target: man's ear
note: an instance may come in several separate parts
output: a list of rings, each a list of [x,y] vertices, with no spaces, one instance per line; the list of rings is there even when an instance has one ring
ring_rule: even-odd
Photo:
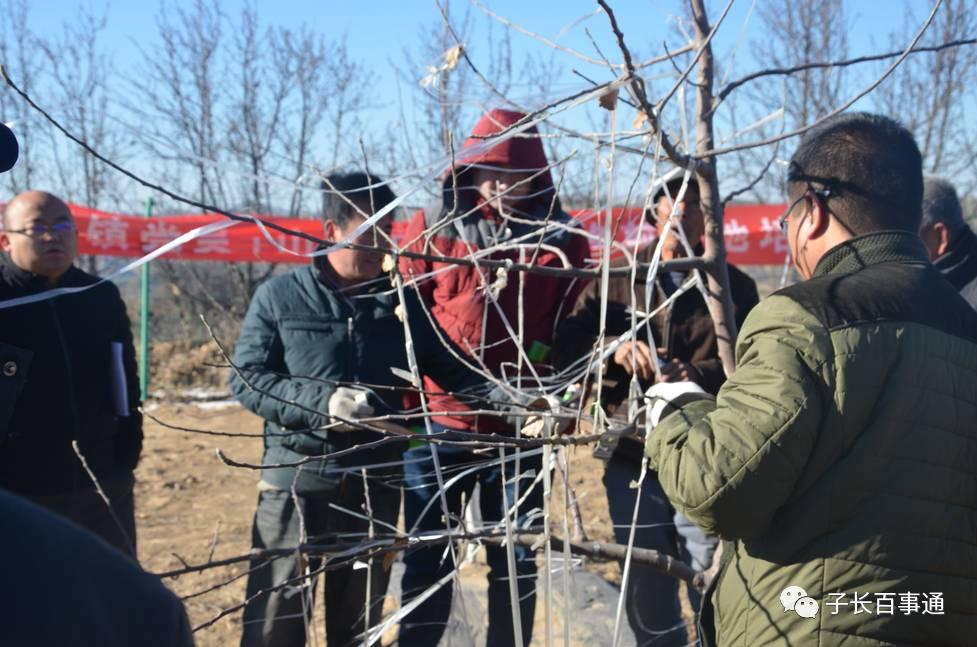
[[[809,206],[809,216],[807,224],[808,228],[808,239],[814,239],[819,238],[827,233],[830,225],[831,215],[824,200],[818,195],[809,191],[805,198],[805,200]]]
[[[943,256],[949,249],[951,241],[951,234],[945,223],[941,222],[935,222],[931,228],[937,241],[936,249],[937,257]]]
[[[9,252],[11,245],[10,239],[7,233],[0,232],[0,250],[5,252]]]
[[[337,236],[338,228],[333,220],[325,220],[323,227],[323,236],[325,240],[332,241],[334,242],[338,240]]]

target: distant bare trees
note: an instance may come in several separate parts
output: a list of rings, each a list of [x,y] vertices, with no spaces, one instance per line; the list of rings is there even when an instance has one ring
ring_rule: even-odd
[[[123,134],[110,117],[115,96],[109,84],[114,73],[108,54],[101,47],[100,37],[106,25],[106,14],[97,15],[91,7],[81,6],[74,17],[63,23],[60,33],[37,43],[44,55],[51,81],[49,99],[57,106],[62,117],[73,126],[80,136],[97,150],[114,159],[122,158],[124,150]],[[107,200],[119,205],[122,196],[112,171],[77,146],[66,146],[63,138],[51,132],[46,148],[52,152],[54,165],[64,194],[73,200],[94,208],[108,208]]]
[[[944,49],[935,52],[918,54],[908,58],[893,76],[892,82],[881,87],[876,98],[878,109],[903,121],[914,133],[924,157],[925,170],[929,173],[943,175],[956,184],[962,194],[973,194],[977,187],[977,133],[973,127],[977,102],[977,46],[971,45]],[[965,0],[945,0],[924,40],[925,45],[935,45],[977,37],[977,13],[972,2]],[[911,31],[912,17],[907,15],[905,32]],[[891,45],[905,35],[893,35]]]
[[[900,30],[890,34],[884,47],[888,57],[882,58],[883,45],[870,55],[852,56],[847,36],[855,19],[841,0],[775,0],[758,5],[758,18],[765,36],[762,42],[754,45],[753,58],[764,68],[784,70],[794,68],[794,73],[773,75],[781,83],[762,82],[750,83],[729,117],[735,129],[771,113],[780,105],[784,114],[758,130],[766,137],[813,121],[840,104],[871,77],[888,67],[919,27],[921,16],[911,11]],[[956,183],[963,194],[977,190],[977,134],[971,114],[977,94],[977,16],[968,0],[944,0],[916,49],[936,49],[909,54],[888,79],[857,108],[880,111],[904,122],[914,133],[924,156],[925,172],[944,175]],[[738,179],[749,177],[771,162],[769,151],[758,149],[737,152],[732,158]],[[778,165],[771,165],[766,176],[751,193],[761,200],[777,199],[782,178]]]
[[[43,58],[36,55],[37,38],[29,28],[29,5],[27,0],[1,0],[0,5],[0,58],[12,73],[16,74],[24,90],[28,92],[34,91],[42,69]],[[0,93],[0,112],[4,121],[12,124],[20,144],[20,156],[18,164],[11,170],[4,174],[2,182],[8,192],[15,194],[33,186],[40,161],[37,156],[35,142],[39,141],[37,116],[29,107],[8,93]]]
[[[157,19],[159,46],[143,50],[142,72],[131,82],[135,90],[130,107],[143,125],[138,130],[140,141],[153,158],[170,162],[162,166],[172,184],[189,188],[189,194],[204,202],[251,213],[317,216],[319,209],[316,169],[337,166],[343,142],[350,144],[360,113],[368,106],[372,75],[360,63],[351,61],[343,38],[332,40],[304,29],[294,30],[262,24],[254,4],[246,2],[237,15],[229,16],[219,0],[197,0],[188,8],[163,6]],[[177,295],[191,311],[213,310],[231,322],[241,319],[255,288],[276,269],[272,264],[244,263],[217,266],[183,263],[165,263],[168,279],[180,288]]]

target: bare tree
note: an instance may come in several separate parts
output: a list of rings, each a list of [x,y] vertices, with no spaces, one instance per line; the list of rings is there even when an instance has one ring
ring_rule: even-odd
[[[775,0],[758,4],[757,10],[760,28],[765,36],[762,41],[754,43],[754,55],[764,66],[781,68],[799,66],[818,61],[842,60],[848,58],[848,18],[842,0]],[[788,123],[791,128],[810,123],[829,112],[844,100],[845,74],[843,69],[803,69],[787,78],[782,90],[778,83],[761,87],[753,95],[768,108],[775,107],[783,101]]]
[[[85,140],[114,158],[120,157],[122,150],[121,132],[109,121],[112,93],[110,86],[113,70],[109,57],[100,47],[99,37],[106,25],[106,14],[96,15],[89,7],[81,7],[75,16],[65,22],[60,35],[38,43],[48,62],[51,83],[46,84],[50,91],[50,100],[59,106],[64,118],[74,126]],[[60,178],[64,197],[95,208],[104,208],[105,198],[119,198],[119,191],[113,191],[114,179],[109,176],[111,170],[99,163],[89,153],[76,147],[64,148],[61,138],[56,138],[52,132],[50,148],[55,154],[54,164]]]
[[[35,90],[42,67],[43,58],[34,55],[40,38],[31,31],[29,25],[30,8],[27,0],[4,0],[0,5],[0,59],[19,80],[24,90],[28,92]],[[39,122],[33,111],[9,92],[0,93],[0,112],[4,121],[11,122],[20,144],[20,155],[18,163],[13,169],[4,174],[4,182],[10,193],[15,194],[34,186],[42,156],[38,154],[36,144],[39,140]]]
[[[220,113],[226,98],[219,55],[225,24],[225,18],[218,0],[195,0],[190,9],[172,9],[162,4],[157,20],[160,43],[158,48],[143,50],[143,68],[132,81],[133,92],[129,107],[139,121],[142,143],[150,154],[161,160],[178,162],[181,169],[193,169],[194,193],[199,200],[215,204],[228,202],[221,176],[209,161],[218,162],[224,147]],[[187,178],[179,176],[172,179],[183,182]]]
[[[295,30],[263,24],[253,3],[245,4],[237,15],[227,15],[219,0],[197,0],[190,9],[161,10],[158,21],[161,46],[143,53],[145,73],[134,82],[140,107],[135,112],[162,126],[145,132],[142,140],[150,154],[167,162],[175,181],[186,181],[189,169],[193,169],[194,195],[202,202],[258,214],[319,212],[317,203],[307,201],[310,183],[323,160],[331,166],[339,165],[344,143],[359,152],[358,115],[368,107],[373,86],[371,73],[361,63],[351,60],[344,40],[331,41],[304,28]],[[231,327],[242,318],[254,289],[277,269],[273,263],[241,263],[217,266],[165,263],[167,275],[180,289],[177,296],[192,310],[215,309]]]
[[[403,64],[393,64],[403,93],[399,96],[401,120],[389,137],[396,144],[388,152],[388,165],[401,171],[418,168],[426,161],[442,158],[460,147],[474,121],[491,106],[505,105],[515,77],[511,59],[511,44],[508,30],[500,30],[490,21],[486,21],[486,37],[476,45],[473,41],[476,24],[474,15],[468,6],[459,18],[451,2],[439,3],[441,17],[420,31],[417,46],[405,48],[402,56]],[[460,64],[462,56],[477,56],[481,62],[477,76],[472,67]],[[412,109],[409,114],[404,108],[409,105]],[[430,192],[436,187],[424,187]]]
[[[777,69],[801,68],[812,63],[847,59],[849,50],[848,35],[849,18],[842,0],[772,0],[758,4],[755,20],[765,36],[761,42],[752,42],[753,57],[762,67]],[[801,127],[826,114],[843,102],[850,80],[845,68],[815,67],[787,75],[774,82],[748,86],[743,93],[724,99],[728,105],[721,118],[733,133],[760,121],[782,109],[782,114],[756,129],[764,137]],[[728,195],[744,189],[759,202],[781,200],[781,168],[771,162],[781,151],[763,148],[739,151],[729,156],[724,186]]]
[[[956,182],[962,193],[973,193],[977,188],[977,174],[973,171],[977,156],[977,132],[972,126],[974,101],[977,96],[977,46],[963,46],[910,56],[895,74],[893,81],[881,87],[875,103],[880,110],[897,118],[914,132],[924,158],[925,170],[930,173],[944,175]],[[945,0],[926,38],[926,44],[932,45],[977,37],[977,16],[972,3],[965,0]],[[908,15],[902,33],[891,35],[891,44],[906,41],[905,32],[911,31],[912,19]]]
[[[51,100],[85,140],[114,158],[123,157],[123,134],[110,120],[113,93],[112,84],[114,73],[109,56],[102,50],[99,38],[106,25],[106,14],[96,15],[91,7],[80,7],[76,15],[65,21],[60,35],[38,43],[48,62],[48,89]],[[86,151],[73,146],[66,146],[57,133],[49,132],[51,162],[60,182],[59,192],[65,199],[95,208],[106,208],[108,201],[120,205],[127,185],[119,180],[108,167],[100,163]],[[88,256],[86,264],[89,272],[98,273],[98,257]]]
[[[289,76],[294,80],[291,101],[286,103],[285,116],[279,137],[282,148],[293,156],[295,185],[289,199],[288,215],[297,216],[303,212],[305,194],[302,189],[302,181],[308,174],[308,166],[314,155],[313,142],[330,101],[327,67],[332,55],[323,39],[303,28],[299,31],[281,30],[278,36],[282,47],[275,50],[275,62],[278,73]]]

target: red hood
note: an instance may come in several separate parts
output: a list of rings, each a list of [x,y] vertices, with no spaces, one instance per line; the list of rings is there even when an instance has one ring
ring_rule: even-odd
[[[475,126],[459,152],[458,160],[454,168],[459,180],[460,187],[468,183],[462,179],[471,164],[478,164],[504,166],[515,169],[529,170],[534,169],[547,169],[535,178],[534,187],[535,191],[548,190],[540,199],[548,201],[552,200],[553,181],[549,166],[537,128],[533,126],[485,150],[474,152],[470,149],[487,144],[485,138],[498,133],[526,119],[526,114],[521,112],[501,109],[494,109],[483,116]],[[445,189],[449,191],[452,173],[448,172],[445,177]]]

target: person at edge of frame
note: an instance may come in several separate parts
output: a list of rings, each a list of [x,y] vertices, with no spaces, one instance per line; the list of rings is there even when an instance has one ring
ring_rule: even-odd
[[[601,403],[608,416],[624,417],[632,379],[643,392],[659,378],[664,382],[691,381],[715,395],[726,378],[719,356],[715,327],[702,293],[694,287],[677,296],[646,324],[642,321],[635,326],[635,336],[619,344],[605,368]],[[606,462],[602,479],[617,543],[628,545],[636,499],[641,497],[633,546],[653,549],[689,563],[695,570],[704,571],[710,567],[718,538],[702,532],[668,502],[654,472],[647,474],[640,490],[630,487],[640,476],[643,448],[640,439],[623,435]],[[602,331],[604,348],[632,329],[632,305],[644,312],[647,288],[651,290],[650,311],[660,308],[692,277],[690,272],[660,272],[651,286],[639,280],[633,287],[628,276],[609,278],[605,321],[601,321],[601,282],[592,281],[582,294],[571,315],[560,324],[554,346],[555,363],[562,370],[594,351],[594,344]],[[690,643],[680,605],[678,580],[650,566],[633,563],[625,594],[625,611],[638,645],[682,646]],[[657,229],[657,240],[661,240],[670,215],[679,222],[694,255],[701,255],[704,226],[697,181],[691,177],[683,193],[681,176],[661,184],[653,197],[654,210],[645,212],[646,222]],[[758,301],[756,282],[733,265],[727,267],[737,327]],[[687,256],[674,222],[662,244],[661,261],[669,261]],[[651,262],[657,243],[653,243],[638,251],[633,262]],[[698,612],[699,594],[690,587],[688,595],[694,611]],[[613,262],[615,266],[628,266],[626,259]],[[660,370],[655,369],[659,357],[662,362]]]
[[[139,380],[129,318],[118,288],[76,267],[78,233],[69,207],[60,198],[43,191],[27,191],[10,200],[3,213],[3,230],[0,234],[0,300],[32,297],[57,288],[89,288],[39,301],[0,309],[0,340],[31,353],[29,372],[0,439],[0,486],[79,524],[135,560],[136,534],[133,493],[135,468],[139,460],[143,438]],[[74,442],[110,501],[111,508],[105,504],[76,452]],[[14,375],[24,368],[12,360],[1,368]]]
[[[977,236],[964,220],[962,208],[955,189],[947,180],[935,177],[925,177],[924,182],[922,221],[919,234],[933,263],[973,308],[977,309]]]
[[[3,534],[0,545],[4,554],[16,557],[8,560],[3,571],[7,586],[0,588],[0,603],[8,615],[0,628],[0,645],[96,645],[103,647],[142,645],[149,647],[192,647],[193,640],[189,622],[181,601],[154,576],[146,573],[127,555],[120,552],[89,531],[36,504],[7,492],[0,491],[0,515],[10,531]],[[0,338],[0,437],[5,436],[19,398],[31,370],[33,352],[7,343]],[[16,162],[18,147],[15,135],[0,122],[0,167],[5,172]],[[56,622],[51,622],[50,587],[55,580],[72,602],[60,609]]]
[[[889,117],[864,113],[849,113],[830,118],[806,133],[789,163],[786,187],[790,204],[780,221],[802,281],[763,299],[747,317],[736,344],[737,368],[710,402],[692,382],[660,384],[649,389],[652,428],[645,450],[671,503],[699,527],[724,539],[719,574],[708,584],[700,616],[700,640],[729,647],[761,645],[972,645],[977,614],[977,488],[977,314],[930,261],[919,235],[923,189],[921,154],[910,132]]]

